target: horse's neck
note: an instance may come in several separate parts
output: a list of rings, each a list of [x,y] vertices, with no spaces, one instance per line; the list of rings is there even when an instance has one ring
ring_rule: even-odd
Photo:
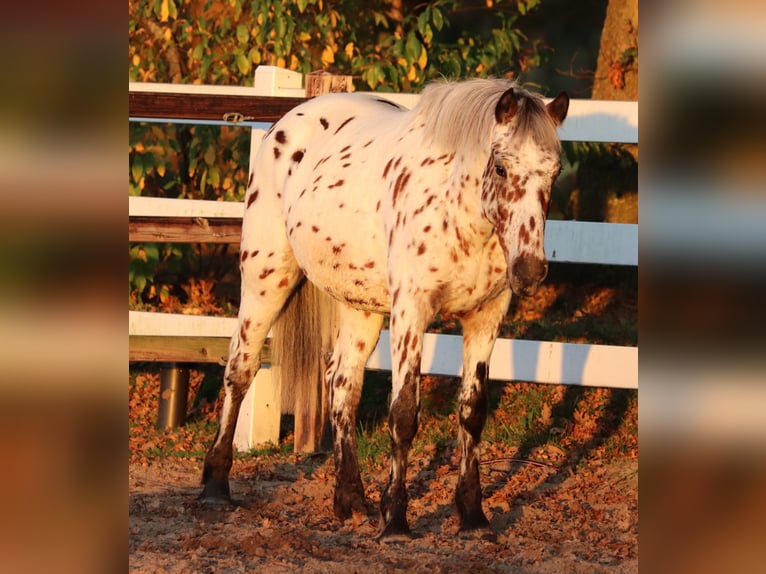
[[[465,156],[457,156],[455,160],[455,166],[451,175],[447,193],[447,201],[455,207],[453,211],[455,225],[469,229],[474,233],[482,237],[484,241],[488,241],[493,233],[493,225],[484,214],[481,197],[482,189],[482,181],[487,159],[479,154]]]

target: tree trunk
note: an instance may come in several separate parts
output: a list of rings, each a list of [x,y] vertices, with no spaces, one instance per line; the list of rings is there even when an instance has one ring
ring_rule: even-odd
[[[637,188],[638,146],[634,144],[611,145],[607,144],[600,152],[591,154],[581,162],[577,174],[577,187],[570,197],[569,212],[577,219],[627,223],[636,223],[638,219],[638,192]],[[601,38],[592,94],[592,99],[613,100],[638,100],[638,0],[609,0]]]
[[[638,0],[609,0],[602,34],[592,95],[593,99],[618,100],[638,100]]]

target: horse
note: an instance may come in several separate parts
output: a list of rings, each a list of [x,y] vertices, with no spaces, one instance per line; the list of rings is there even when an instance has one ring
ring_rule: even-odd
[[[335,478],[333,512],[341,522],[368,510],[359,470],[355,429],[365,365],[377,342],[386,314],[390,319],[392,386],[388,420],[391,449],[390,473],[380,501],[381,527],[378,538],[411,536],[407,515],[408,498],[405,479],[409,451],[419,423],[419,384],[423,333],[438,313],[459,318],[463,333],[463,367],[458,403],[460,469],[455,495],[460,532],[491,528],[482,508],[479,446],[488,411],[487,387],[489,358],[512,295],[531,296],[548,273],[544,249],[544,227],[553,184],[560,171],[561,145],[557,130],[567,115],[570,100],[564,91],[550,102],[506,79],[475,79],[429,83],[411,111],[374,94],[326,94],[300,104],[271,126],[255,154],[246,191],[240,253],[241,303],[224,376],[224,397],[218,432],[204,459],[202,501],[230,501],[229,474],[232,464],[232,442],[240,404],[259,367],[261,350],[273,325],[272,345],[297,365],[318,357],[321,323],[313,319],[320,306],[336,318],[335,344],[324,373],[332,435]]]

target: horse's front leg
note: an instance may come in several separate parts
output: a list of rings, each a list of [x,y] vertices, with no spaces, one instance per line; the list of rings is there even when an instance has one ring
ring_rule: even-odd
[[[381,512],[384,525],[379,537],[410,536],[410,531],[406,516],[408,500],[406,488],[406,474],[409,450],[418,427],[420,406],[419,387],[423,333],[433,313],[423,313],[428,307],[425,302],[404,301],[395,297],[392,307],[390,326],[390,341],[392,353],[392,394],[389,415],[389,432],[391,443],[391,464],[388,484],[381,498]]]
[[[331,390],[330,406],[336,482],[334,496],[334,512],[337,518],[343,521],[351,517],[354,512],[367,513],[366,502],[358,464],[356,432],[356,414],[361,395],[365,365],[378,339],[384,316],[341,305],[338,312],[339,332],[332,357],[327,367],[325,376]]]
[[[464,339],[463,358],[463,375],[459,397],[459,418],[458,444],[461,458],[460,469],[455,499],[460,521],[460,531],[465,531],[489,528],[489,523],[482,509],[482,494],[479,470],[479,462],[480,456],[479,445],[487,416],[488,407],[487,386],[489,367],[489,361],[501,322],[507,310],[510,299],[510,289],[496,298],[461,318]]]

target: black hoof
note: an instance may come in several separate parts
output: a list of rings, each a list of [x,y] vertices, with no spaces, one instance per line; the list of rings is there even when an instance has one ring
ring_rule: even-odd
[[[210,480],[204,484],[203,490],[198,497],[197,500],[203,503],[208,504],[224,505],[225,504],[234,504],[231,498],[228,482],[221,482],[213,480]]]
[[[459,532],[467,532],[481,530],[487,530],[491,531],[490,525],[488,520],[480,507],[476,507],[475,510],[467,512],[466,511],[460,512],[460,523]]]
[[[485,526],[468,528],[460,527],[458,531],[458,537],[467,540],[481,540],[493,542],[497,540],[496,534],[488,524]]]
[[[333,507],[334,514],[339,521],[344,522],[352,518],[355,514],[368,516],[373,512],[373,508],[367,501],[365,497],[363,488],[360,482],[357,488],[340,488],[336,487],[334,494]]]
[[[386,524],[383,529],[375,539],[379,541],[394,542],[406,542],[412,540],[413,536],[406,520],[402,518],[397,520],[393,519]]]

